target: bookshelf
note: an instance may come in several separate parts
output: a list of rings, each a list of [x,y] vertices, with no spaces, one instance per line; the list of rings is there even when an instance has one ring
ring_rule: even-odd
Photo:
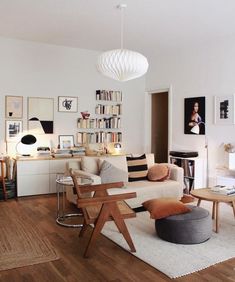
[[[184,172],[184,176],[185,192],[188,193],[193,189],[204,188],[206,187],[205,179],[206,168],[204,159],[200,158],[186,158],[176,157],[170,156],[170,163],[171,163],[183,168]]]
[[[78,118],[77,123],[77,127],[79,131],[77,135],[77,144],[88,144],[111,143],[122,142],[121,120],[122,110],[122,91],[104,90],[96,90],[96,101],[100,101],[95,107],[95,117],[86,119]]]

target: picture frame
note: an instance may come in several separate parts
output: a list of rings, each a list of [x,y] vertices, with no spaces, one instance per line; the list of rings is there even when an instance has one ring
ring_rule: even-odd
[[[23,96],[5,96],[5,117],[8,118],[14,118],[19,119],[23,118]]]
[[[234,114],[235,106],[235,100],[234,93],[233,95],[221,96],[214,96],[214,123],[220,125],[231,125],[235,124],[235,112]]]
[[[18,135],[23,132],[23,121],[21,120],[6,120],[5,123],[5,138],[7,142],[16,142],[17,140]]]
[[[54,100],[53,98],[33,97],[28,97],[28,130],[35,133],[36,134],[53,134],[54,128]]]
[[[78,112],[78,97],[66,96],[58,96],[58,111],[61,112],[75,113]]]
[[[59,143],[60,149],[69,149],[73,147],[74,147],[74,136],[72,135],[59,135]]]
[[[201,135],[205,135],[206,128],[205,111],[205,106],[206,102],[204,96],[200,97],[184,98],[184,134]]]

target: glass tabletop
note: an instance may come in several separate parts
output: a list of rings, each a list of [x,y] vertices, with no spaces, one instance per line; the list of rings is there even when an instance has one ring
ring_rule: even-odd
[[[63,185],[74,186],[71,176],[59,175],[57,175],[56,182],[59,184]],[[79,185],[89,185],[93,183],[93,180],[87,177],[83,176],[77,176],[77,181]]]

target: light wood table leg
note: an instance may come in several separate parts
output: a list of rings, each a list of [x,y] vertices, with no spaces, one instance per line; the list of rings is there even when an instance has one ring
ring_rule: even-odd
[[[232,201],[232,205],[234,216],[235,218],[235,201]]]
[[[215,209],[216,205],[214,201],[213,201],[212,214],[212,219],[215,219]]]
[[[202,199],[198,199],[197,206],[200,206],[201,200]]]
[[[215,202],[216,217],[215,220],[216,221],[215,224],[216,224],[215,228],[215,232],[218,233],[219,231],[219,202]]]

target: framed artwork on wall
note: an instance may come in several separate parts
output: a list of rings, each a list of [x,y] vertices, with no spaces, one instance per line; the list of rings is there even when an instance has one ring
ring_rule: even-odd
[[[72,113],[73,112],[77,112],[78,110],[78,99],[77,97],[63,96],[59,96],[58,99],[58,111],[61,112],[68,112]]]
[[[21,120],[6,120],[5,125],[6,137],[6,141],[9,142],[15,142],[17,141],[17,137],[21,132],[22,134],[23,128],[23,121]]]
[[[226,96],[215,96],[214,99],[214,122],[215,124],[224,125],[231,125],[235,123],[234,105],[235,99],[234,100],[234,95],[230,95]]]
[[[59,135],[59,143],[60,149],[69,149],[73,147],[74,147],[74,136],[72,135]]]
[[[52,98],[44,98],[32,97],[28,97],[28,130],[32,131],[37,134],[53,134],[54,122],[54,99]]]
[[[18,119],[23,117],[23,96],[5,96],[5,117],[8,118],[16,118]]]
[[[184,133],[186,134],[190,134],[205,135],[205,127],[206,123],[205,118],[205,97],[194,97],[192,98],[185,98],[184,101]]]

